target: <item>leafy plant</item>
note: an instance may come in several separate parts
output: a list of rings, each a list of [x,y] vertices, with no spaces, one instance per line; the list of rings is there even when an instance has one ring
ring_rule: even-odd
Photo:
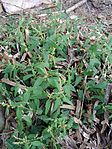
[[[68,136],[70,130],[75,131],[78,129],[80,124],[74,120],[75,116],[85,123],[85,116],[89,108],[85,108],[97,101],[100,101],[96,108],[98,116],[107,111],[112,109],[112,105],[110,104],[105,105],[104,92],[106,86],[111,79],[111,73],[110,69],[111,67],[112,39],[110,34],[107,38],[104,34],[101,26],[96,25],[94,29],[93,25],[88,27],[90,31],[89,33],[82,32],[86,24],[80,19],[72,20],[63,13],[59,14],[49,15],[49,19],[43,22],[40,21],[35,18],[25,18],[19,19],[17,24],[9,18],[9,23],[5,26],[5,30],[0,31],[7,35],[4,40],[0,42],[1,46],[7,53],[8,58],[4,57],[4,52],[1,53],[2,57],[0,64],[2,64],[2,71],[0,71],[0,75],[9,80],[5,82],[1,81],[0,84],[0,93],[1,95],[0,100],[1,104],[7,112],[7,116],[11,115],[11,119],[8,123],[10,127],[6,127],[4,131],[13,129],[9,139],[7,139],[7,143],[8,149],[16,148],[20,149],[61,148],[59,139],[63,139],[67,134]],[[82,115],[76,115],[75,110],[73,105],[77,106],[77,101],[83,102],[83,109],[80,108]],[[14,52],[20,56],[14,58],[15,54],[12,53]],[[72,106],[69,109],[66,105]],[[9,60],[9,55],[13,56]],[[14,25],[10,25],[12,21]],[[20,87],[23,85],[24,89]],[[66,106],[62,108],[64,104]]]

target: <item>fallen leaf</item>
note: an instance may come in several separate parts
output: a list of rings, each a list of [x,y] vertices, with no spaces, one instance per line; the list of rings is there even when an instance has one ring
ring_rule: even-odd
[[[75,113],[78,118],[80,115],[81,105],[81,101],[79,100],[77,100],[76,108],[76,112]]]
[[[0,133],[4,127],[5,123],[5,117],[4,119],[3,109],[1,105],[0,106]]]
[[[99,102],[100,101],[96,101],[94,105],[93,112],[93,118],[96,123],[99,123],[100,121],[96,116],[96,112],[95,108],[96,108]]]
[[[26,59],[27,53],[25,52],[22,56],[21,60],[19,61],[22,62]]]
[[[63,104],[63,105],[59,107],[62,109],[64,109],[75,110],[75,106],[71,105]]]
[[[76,117],[74,117],[74,122],[78,124],[82,125],[82,124],[81,120]]]

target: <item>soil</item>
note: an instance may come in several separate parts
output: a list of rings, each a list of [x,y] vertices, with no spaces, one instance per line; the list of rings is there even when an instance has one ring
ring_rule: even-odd
[[[111,12],[112,8],[112,0],[87,0],[86,6],[87,4],[88,6],[88,7],[96,9],[99,9],[101,11],[105,11],[105,12],[109,11],[109,8]],[[64,8],[67,8],[72,6],[81,1],[83,0],[60,0],[60,1],[63,5]]]
[[[81,6],[74,10],[72,13],[76,14],[74,15],[87,16],[87,17],[91,16],[91,15],[96,17],[98,16],[102,17],[101,16],[106,19],[110,21],[110,24],[112,24],[112,0],[86,0],[88,1]],[[64,8],[65,10],[70,7],[71,7],[79,2],[84,1],[82,0],[55,0],[58,1],[62,3],[63,10]],[[36,13],[39,9],[40,8],[36,8]]]
[[[109,26],[109,29],[110,27],[112,32],[112,0],[86,0],[88,1],[81,6],[76,9],[72,12],[72,15],[84,16],[85,17],[91,19],[97,18],[103,22],[103,24],[106,24],[104,25]],[[72,6],[77,4],[79,2],[83,0],[60,0],[61,4],[62,2],[63,9],[65,9],[66,11],[67,8],[72,7]]]

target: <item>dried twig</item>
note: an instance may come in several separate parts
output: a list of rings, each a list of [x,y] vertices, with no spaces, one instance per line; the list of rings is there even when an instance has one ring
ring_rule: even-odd
[[[4,78],[1,80],[4,84],[5,83],[12,86],[17,86],[17,83],[9,80],[9,79]],[[19,87],[24,90],[27,90],[27,87],[23,85],[20,85],[19,83]]]
[[[105,99],[106,103],[108,103],[111,91],[112,87],[112,83],[109,83],[107,86],[105,95]]]
[[[79,2],[78,3],[71,7],[66,10],[66,13],[69,13],[74,10],[81,6],[85,3],[87,2],[87,0],[83,0]]]
[[[87,0],[83,0],[79,2],[78,3],[71,7],[66,10],[59,11],[53,12],[51,13],[56,14],[63,12],[66,12],[68,14],[72,11],[83,5],[83,4],[87,2]],[[49,14],[41,14],[39,15],[37,16],[39,17],[45,17]]]
[[[85,87],[83,95],[82,103],[80,112],[80,116],[79,116],[81,120],[82,115],[83,107],[83,106],[85,98],[85,96],[87,88],[86,84],[87,80],[87,76],[85,76],[85,78],[84,83]]]
[[[63,104],[63,105],[59,107],[62,109],[64,109],[75,110],[75,106],[71,105]]]

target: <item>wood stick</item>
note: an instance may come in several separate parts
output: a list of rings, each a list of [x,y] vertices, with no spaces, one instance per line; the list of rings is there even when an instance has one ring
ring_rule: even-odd
[[[112,83],[109,83],[106,88],[105,99],[106,103],[108,103],[111,92],[112,87]]]
[[[87,0],[83,0],[77,3],[73,6],[67,9],[66,12],[67,13],[69,13],[77,8],[81,6],[85,3],[87,2]]]
[[[66,10],[58,11],[52,13],[54,14],[61,13],[62,12],[66,12],[68,14],[72,11],[83,5],[83,4],[87,2],[87,0],[83,0],[77,3],[73,6],[69,8]],[[38,17],[44,17],[48,15],[46,14],[42,14],[38,15]]]
[[[62,109],[64,109],[75,110],[75,106],[71,105],[63,104],[63,105],[59,107]]]
[[[9,79],[4,78],[1,80],[4,84],[5,83],[12,86],[17,86],[17,83],[9,80]],[[20,85],[19,83],[19,87],[24,90],[27,90],[27,87],[23,85]]]

